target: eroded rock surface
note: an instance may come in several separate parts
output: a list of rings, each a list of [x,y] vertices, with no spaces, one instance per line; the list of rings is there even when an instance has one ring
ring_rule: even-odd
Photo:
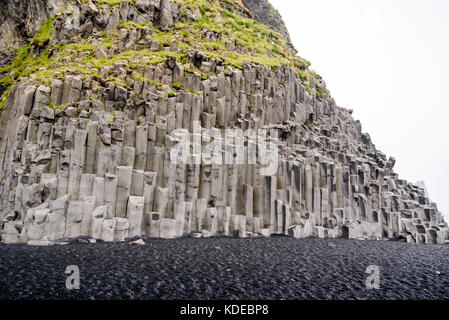
[[[70,2],[66,0],[25,0],[0,0],[0,52],[10,51],[27,42],[27,39],[32,38],[35,33],[39,30],[41,24],[42,24],[52,15],[64,5],[64,3]],[[3,59],[2,53],[0,56]]]
[[[268,26],[277,31],[281,34],[290,42],[290,36],[288,31],[282,18],[277,10],[270,4],[268,0],[241,0],[245,7],[247,7],[254,19]]]
[[[327,90],[325,82],[311,73],[305,78],[306,67],[289,64],[289,60],[276,66],[247,61],[239,65],[238,59],[259,53],[255,47],[250,50],[224,32],[194,29],[196,21],[211,21],[224,28],[227,21],[223,16],[244,13],[245,7],[232,13],[214,7],[190,8],[176,1],[141,1],[132,4],[124,1],[117,5],[102,5],[94,1],[69,3],[53,20],[51,38],[40,48],[33,49],[37,59],[43,53],[51,62],[18,79],[10,86],[1,116],[0,137],[0,210],[2,241],[6,243],[52,241],[69,237],[87,236],[104,241],[111,241],[144,235],[171,239],[189,233],[196,237],[224,235],[255,237],[283,234],[299,238],[304,237],[374,239],[405,239],[410,242],[443,244],[449,240],[448,228],[435,203],[430,202],[423,189],[401,179],[393,170],[395,161],[376,149],[369,135],[362,132],[361,122],[353,120],[352,111],[338,106]],[[254,32],[255,40],[266,38],[286,47],[285,52],[267,51],[267,58],[278,58],[292,49],[273,32],[269,33]],[[173,151],[187,132],[189,141],[187,161],[175,161],[179,155]],[[211,43],[226,46],[226,53],[218,48],[215,54],[209,53]],[[198,39],[191,39],[186,31],[197,32]]]

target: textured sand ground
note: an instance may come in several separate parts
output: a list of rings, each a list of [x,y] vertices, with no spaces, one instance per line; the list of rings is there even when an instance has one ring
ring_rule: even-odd
[[[70,244],[61,246],[39,247],[20,245],[0,245],[0,299],[295,299],[449,299],[449,246],[407,244],[399,242],[314,239],[295,239],[284,237],[274,237],[270,239],[229,239],[225,238],[161,240],[147,239],[145,246],[132,245],[125,243]],[[80,270],[80,290],[67,290],[65,284],[67,276],[65,270],[68,265],[77,265]],[[368,265],[378,265],[380,272],[380,290],[366,289],[365,281],[369,275],[365,272]]]

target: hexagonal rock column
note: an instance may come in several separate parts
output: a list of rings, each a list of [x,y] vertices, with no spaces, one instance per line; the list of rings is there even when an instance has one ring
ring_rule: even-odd
[[[246,230],[246,216],[242,215],[236,215],[235,217],[236,221],[235,224],[237,228],[236,229],[236,234],[237,234],[239,238],[245,238],[247,237]]]
[[[218,214],[218,232],[224,235],[230,235],[230,226],[231,208],[229,207],[219,207],[217,208]]]
[[[146,213],[146,233],[149,237],[154,238],[159,238],[160,236],[160,230],[161,214],[157,212],[149,212],[151,213]]]
[[[95,177],[93,183],[93,188],[92,193],[95,198],[96,198],[95,207],[101,206],[105,204],[105,178],[99,177]],[[114,189],[114,193],[113,191],[114,197],[115,197],[116,189]],[[115,199],[114,200],[114,208],[115,206]],[[112,213],[112,207],[111,209],[111,215]]]
[[[83,201],[78,200],[68,201],[67,214],[67,219],[66,228],[65,232],[64,237],[68,238],[72,238],[80,236],[81,232],[81,223],[83,216]]]
[[[143,193],[145,200],[145,204],[144,213],[148,213],[153,211],[154,203],[154,197],[156,185],[157,177],[157,173],[155,172],[144,172],[144,188]]]
[[[174,217],[176,221],[176,232],[175,230],[176,237],[180,237],[182,236],[184,232],[184,228],[186,212],[186,205],[187,203],[183,201],[176,201],[174,207]]]
[[[241,212],[246,216],[246,230],[252,232],[254,227],[253,224],[253,187],[247,184],[243,184],[243,210],[245,211]]]
[[[205,222],[205,229],[209,231],[210,232],[212,236],[215,236],[217,234],[218,228],[218,215],[217,208],[208,208],[206,213]]]
[[[176,219],[166,218],[165,218],[160,221],[160,238],[167,239],[171,239],[176,238]]]
[[[82,200],[86,197],[91,196],[93,192],[93,187],[95,175],[91,174],[83,174],[81,175],[80,184],[79,195],[79,199]]]
[[[264,199],[264,212],[263,223],[265,227],[269,229],[273,232],[275,227],[275,222],[276,212],[275,208],[276,190],[276,177],[272,176],[265,176],[264,183],[264,188],[265,192]]]
[[[2,235],[2,242],[6,244],[18,243],[20,239],[20,233],[22,229],[22,222],[20,221],[13,221],[5,223],[4,228],[4,232]]]
[[[127,212],[127,218],[129,221],[129,237],[139,236],[142,235],[143,225],[144,203],[144,197],[135,196],[131,196],[128,201]]]
[[[92,213],[91,219],[91,223],[89,231],[90,238],[91,237],[95,239],[101,239],[101,235],[102,231],[103,223],[104,218],[107,216],[108,206],[104,205],[106,206],[102,206],[95,208],[95,209]]]
[[[63,238],[64,236],[66,225],[66,221],[65,212],[67,203],[70,196],[66,195],[54,201],[50,201],[50,208],[51,212],[48,214],[47,218],[46,229],[47,239],[51,241]]]
[[[94,196],[86,196],[82,202],[82,217],[80,222],[79,223],[79,234],[75,235],[78,230],[78,226],[72,226],[72,229],[76,227],[76,232],[71,235],[70,237],[74,237],[78,236],[78,235],[88,236],[89,234],[89,230],[91,222],[91,213],[94,211],[96,199]],[[69,218],[69,213],[67,213],[67,218],[68,216]],[[68,226],[66,227],[69,227],[69,223]],[[67,229],[66,232],[67,234]]]
[[[162,188],[158,186],[155,190],[155,196],[154,209],[155,211],[160,213],[162,218],[166,216],[168,201],[168,188]]]
[[[126,218],[126,207],[128,199],[130,193],[132,173],[132,167],[128,166],[129,167],[119,166],[117,169],[117,177],[118,175],[117,187],[115,207],[115,217],[119,217]]]
[[[115,217],[116,215],[117,190],[118,180],[117,176],[112,174],[105,174],[104,181],[97,181],[98,185],[98,188],[101,187],[102,182],[104,182],[104,191],[103,189],[104,197],[104,203],[107,207],[107,212],[106,217],[111,218]],[[101,190],[97,189],[94,191],[97,195],[101,194]]]
[[[207,207],[207,199],[196,199],[195,204],[195,228],[197,231],[201,231],[204,229],[205,219]]]
[[[109,219],[104,219],[103,222],[101,231],[101,235],[100,239],[103,241],[107,242],[111,242],[114,241],[115,235],[116,220],[115,219],[111,219],[107,218]]]
[[[84,130],[75,129],[74,136],[74,140],[73,147],[71,151],[70,168],[67,193],[71,195],[77,199],[79,192],[81,175],[85,160],[85,144],[87,136],[87,132]]]
[[[137,170],[133,169],[132,172],[131,189],[130,194],[133,196],[143,196],[144,194],[144,171],[140,170]]]
[[[193,228],[194,218],[193,220],[194,210],[193,212],[194,207],[192,202],[185,202],[185,206],[184,223],[184,228],[183,233],[190,233],[193,229]]]
[[[114,218],[115,219],[114,240],[117,241],[122,241],[129,237],[129,220],[124,218]]]

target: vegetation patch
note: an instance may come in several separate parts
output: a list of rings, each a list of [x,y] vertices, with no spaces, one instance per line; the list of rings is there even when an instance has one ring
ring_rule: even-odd
[[[46,21],[46,22],[42,24],[41,28],[35,36],[32,42],[32,45],[35,46],[42,48],[46,46],[50,43],[50,41],[52,34],[53,26],[55,18],[56,17],[51,17],[51,18]]]
[[[16,57],[11,64],[1,69],[0,70],[0,74],[7,74],[2,78],[0,80],[0,85],[7,87],[0,98],[0,110],[3,109],[8,95],[13,85],[22,77],[26,77],[34,73],[41,68],[49,67],[50,63],[50,56],[48,46],[50,43],[55,17],[52,17],[43,24],[31,42],[31,44],[18,49],[17,50]],[[44,48],[46,48],[42,54],[36,53]]]
[[[202,52],[212,59],[221,60],[225,66],[242,69],[245,62],[250,62],[267,66],[274,72],[281,66],[286,65],[295,70],[299,78],[309,92],[316,88],[311,78],[321,80],[321,76],[310,68],[310,62],[298,56],[292,46],[282,35],[268,27],[251,19],[245,14],[246,10],[240,0],[227,0],[223,7],[223,1],[209,0],[174,0],[180,7],[185,6],[193,12],[200,10],[202,18],[192,22],[177,22],[170,31],[165,32],[157,29],[150,23],[120,22],[120,27],[128,29],[151,29],[151,40],[159,42],[166,49],[161,51],[139,50],[129,50],[98,60],[95,55],[98,46],[109,48],[118,47],[120,40],[119,30],[104,31],[96,35],[102,43],[91,43],[89,39],[84,39],[76,43],[62,44],[51,44],[51,39],[54,21],[61,17],[52,17],[45,22],[29,44],[17,50],[16,58],[10,65],[0,70],[0,74],[5,74],[0,80],[0,85],[6,88],[0,100],[0,107],[4,105],[7,95],[12,87],[20,78],[33,76],[37,81],[47,84],[55,77],[63,79],[66,72],[75,72],[82,78],[94,79],[103,84],[109,82],[131,89],[124,80],[113,74],[106,78],[102,78],[102,68],[111,67],[117,64],[126,66],[127,70],[133,71],[134,79],[151,83],[161,90],[162,84],[143,77],[142,69],[147,65],[157,65],[165,62],[168,55],[175,56],[184,66],[185,73],[195,73],[200,75],[203,80],[208,79],[210,75],[185,62],[189,50],[194,49]],[[95,0],[96,5],[120,6],[121,0]],[[172,88],[178,90],[184,90],[183,84],[173,83]],[[315,96],[320,100],[325,92],[318,88]],[[176,43],[177,52],[170,49],[172,42]],[[124,0],[135,6],[135,0]],[[208,38],[210,34],[214,35],[213,39]],[[89,0],[81,0],[83,4]]]
[[[172,87],[178,90],[180,90],[184,89],[184,86],[182,84],[176,83],[172,83]]]

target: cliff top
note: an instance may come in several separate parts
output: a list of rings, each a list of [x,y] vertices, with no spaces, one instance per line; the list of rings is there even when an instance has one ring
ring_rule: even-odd
[[[146,11],[149,6],[156,8],[155,15],[161,15],[159,9],[172,2],[156,0],[132,0],[122,1],[114,0],[78,1],[85,9],[78,12],[68,1],[54,0],[39,0],[38,3],[26,1],[20,3],[22,13],[17,13],[13,3],[4,6],[0,13],[0,33],[3,37],[1,49],[4,67],[0,71],[0,84],[6,92],[19,78],[32,76],[38,80],[46,83],[55,74],[60,75],[69,70],[75,70],[81,74],[99,77],[99,69],[106,65],[111,65],[123,59],[150,56],[150,60],[146,62],[154,65],[163,61],[171,54],[183,61],[191,49],[199,50],[211,58],[222,60],[224,65],[242,69],[245,62],[259,63],[273,68],[286,64],[296,71],[298,76],[311,94],[317,94],[320,98],[326,91],[325,84],[320,77],[310,69],[310,62],[296,55],[296,51],[289,41],[288,33],[278,13],[265,1],[222,0],[218,1],[200,0],[175,0],[166,12],[166,16],[157,19],[168,19],[168,24],[139,22],[132,21],[120,16],[114,18],[116,26],[105,31],[97,32],[94,38],[84,38],[74,34],[69,41],[63,43],[51,42],[54,21],[72,19],[75,28],[88,28],[92,26],[81,25],[86,19],[86,14],[104,13],[106,9],[121,9],[127,7],[131,10],[150,15]],[[108,49],[118,46],[122,29],[133,30],[149,30],[152,40],[157,40],[165,50],[124,50],[106,59],[96,59],[94,52],[98,46]],[[175,41],[179,50],[173,52],[169,47]],[[71,53],[80,56],[76,61],[67,58]],[[11,48],[15,48],[15,60],[10,63],[12,55]],[[0,107],[4,104],[6,97],[5,93]],[[107,19],[101,16],[96,19]]]

